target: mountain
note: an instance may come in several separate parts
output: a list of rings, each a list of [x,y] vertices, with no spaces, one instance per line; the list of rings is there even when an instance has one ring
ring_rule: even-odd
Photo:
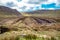
[[[16,10],[17,9],[12,9],[4,6],[0,6],[0,15],[3,16],[5,15],[10,16],[8,15],[13,16],[21,16],[21,13]]]

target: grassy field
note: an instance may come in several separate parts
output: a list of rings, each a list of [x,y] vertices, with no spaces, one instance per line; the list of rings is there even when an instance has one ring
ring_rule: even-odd
[[[33,30],[32,34],[31,34],[26,31],[28,33],[26,34],[21,34],[21,32],[17,31],[9,31],[11,32],[7,32],[3,34],[0,34],[0,40],[60,40],[60,32],[58,31],[46,31],[34,32]],[[24,31],[24,33],[25,33],[25,32]],[[2,36],[2,37],[1,38],[1,36]]]
[[[1,23],[0,23],[0,29],[1,27],[8,28],[9,31],[7,31],[1,34],[0,34],[0,40],[60,40],[60,18],[59,18],[60,16],[54,16],[55,14],[53,15],[52,14],[50,15],[49,13],[47,16],[46,14],[42,14],[40,15],[38,14],[36,15],[36,14],[33,14],[31,17],[30,15],[26,16],[24,15],[24,17],[21,18],[21,19],[18,17],[15,16],[13,17],[13,15],[12,16],[8,16],[6,15],[6,16],[5,15],[4,16],[1,15],[0,17],[0,21]],[[43,23],[43,24],[40,24],[40,23],[36,22],[34,18],[39,19],[43,18],[43,19],[49,19],[50,20],[50,19],[53,19],[54,20],[57,21],[56,23],[47,23],[47,24],[45,24]],[[58,15],[57,13],[56,15]],[[43,16],[42,16],[43,15]],[[52,15],[52,16],[51,15]],[[41,17],[40,17],[41,16]]]

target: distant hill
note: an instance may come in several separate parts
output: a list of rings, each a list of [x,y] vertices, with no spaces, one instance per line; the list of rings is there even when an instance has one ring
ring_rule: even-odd
[[[16,9],[12,9],[4,6],[0,6],[0,15],[3,16],[5,15],[10,16],[14,15],[15,16],[21,16],[20,11],[19,13]]]
[[[22,12],[22,15],[27,16],[31,16],[40,17],[44,17],[55,18],[55,17],[60,18],[60,10],[36,10],[38,11],[26,12]]]
[[[38,11],[29,12],[25,12],[27,13],[36,14],[34,13],[40,14],[44,13],[42,14],[47,13],[60,13],[60,10],[36,10]]]

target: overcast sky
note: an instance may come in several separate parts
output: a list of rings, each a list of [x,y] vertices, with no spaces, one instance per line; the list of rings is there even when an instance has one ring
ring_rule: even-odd
[[[16,9],[21,12],[31,11],[38,10],[46,9],[47,10],[57,10],[58,9],[59,11],[60,7],[60,0],[0,0],[0,6],[3,5],[1,6],[6,6],[12,8],[12,9]]]

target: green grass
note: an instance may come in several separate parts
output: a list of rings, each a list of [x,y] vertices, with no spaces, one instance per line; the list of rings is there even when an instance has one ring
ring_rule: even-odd
[[[17,36],[15,40],[60,40],[60,36],[52,37],[50,38],[38,37],[34,35],[26,35],[24,36],[20,37],[22,36]]]
[[[48,32],[45,31],[43,32],[42,31],[39,33],[39,35],[33,34],[33,33],[32,34],[31,33],[30,34],[25,34],[24,36],[23,34],[20,34],[22,32],[18,33],[15,31],[15,32],[6,32],[6,33],[0,35],[0,40],[60,40],[60,34],[59,31],[58,32],[50,32],[49,30]],[[18,32],[19,32],[19,31]],[[37,33],[38,34],[38,33]],[[45,36],[44,36],[45,35]],[[2,37],[1,37],[2,36]]]

